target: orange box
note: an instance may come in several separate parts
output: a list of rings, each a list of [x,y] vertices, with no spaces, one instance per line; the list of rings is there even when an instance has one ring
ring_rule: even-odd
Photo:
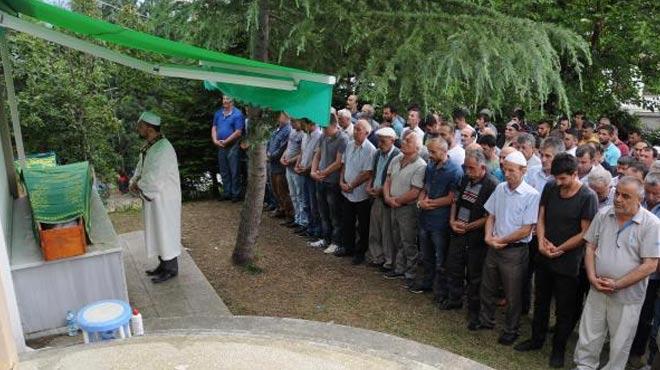
[[[47,261],[55,260],[85,254],[86,248],[86,236],[83,222],[81,217],[76,225],[63,228],[43,229],[40,223],[38,229],[41,247],[44,258]]]

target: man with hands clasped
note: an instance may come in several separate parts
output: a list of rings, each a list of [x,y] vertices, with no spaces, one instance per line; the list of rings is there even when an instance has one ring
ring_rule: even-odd
[[[574,360],[578,369],[599,369],[600,353],[605,340],[609,335],[609,361],[602,369],[624,369],[626,364],[636,329],[647,286],[649,275],[656,271],[658,258],[660,254],[660,220],[640,205],[644,197],[644,186],[640,180],[627,176],[620,179],[616,188],[613,206],[604,208],[598,212],[584,237],[587,243],[585,255],[585,265],[591,286],[581,318],[578,342],[575,349]]]

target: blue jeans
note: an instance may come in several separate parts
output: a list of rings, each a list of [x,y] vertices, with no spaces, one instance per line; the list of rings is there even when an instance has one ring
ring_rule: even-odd
[[[318,204],[316,194],[317,183],[309,176],[304,176],[304,187],[303,196],[305,204],[305,208],[309,217],[308,229],[308,233],[316,237],[321,237],[321,225]]]
[[[237,142],[230,147],[218,149],[218,159],[219,171],[222,179],[223,187],[223,196],[230,198],[240,198],[240,192],[239,165],[240,161],[239,154],[239,146]]]
[[[444,263],[448,246],[448,229],[430,231],[420,227],[418,233],[418,237],[421,255],[421,260],[422,274],[420,284],[423,289],[434,289],[436,298],[447,298],[447,285],[445,280]]]
[[[339,184],[335,183],[329,183],[321,181],[317,183],[317,200],[318,202],[322,228],[322,237],[326,242],[335,244],[339,246],[341,245],[341,215],[340,202],[341,193]]]
[[[304,176],[298,175],[292,167],[286,167],[286,176],[289,189],[289,193],[294,209],[294,220],[298,225],[307,226],[308,222],[308,216],[304,208],[304,197],[303,193],[304,187]]]

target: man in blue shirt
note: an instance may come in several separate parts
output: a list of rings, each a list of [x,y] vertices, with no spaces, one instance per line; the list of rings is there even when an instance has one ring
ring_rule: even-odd
[[[445,300],[447,295],[446,286],[443,281],[444,276],[443,265],[448,244],[449,216],[451,205],[454,199],[454,192],[459,188],[463,175],[462,169],[455,162],[448,160],[447,152],[448,148],[447,142],[441,138],[433,138],[427,144],[430,160],[426,168],[424,187],[418,196],[419,220],[418,238],[420,246],[422,271],[421,280],[410,285],[410,292],[419,293],[433,289],[435,280],[437,289],[435,293],[437,302]]]
[[[601,145],[603,146],[605,162],[612,167],[616,167],[619,157],[621,157],[621,153],[618,147],[613,143],[614,133],[614,127],[610,125],[603,125],[598,128],[598,138]]]
[[[245,120],[243,115],[240,110],[234,107],[232,98],[223,94],[222,101],[222,109],[217,110],[214,115],[211,133],[212,141],[218,149],[218,157],[219,171],[222,179],[223,189],[222,200],[227,200],[231,199],[234,203],[240,201],[240,195],[241,189],[239,175],[239,140],[245,125]]]

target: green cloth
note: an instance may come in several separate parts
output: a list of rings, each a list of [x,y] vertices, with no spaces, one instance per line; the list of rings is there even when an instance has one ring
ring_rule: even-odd
[[[33,154],[26,156],[25,163],[25,167],[29,169],[36,168],[53,167],[57,166],[56,154],[53,152],[47,152],[45,153]],[[15,168],[19,175],[20,175],[22,168],[20,160],[15,160]]]
[[[326,76],[292,68],[242,58],[189,45],[184,43],[176,42],[133,30],[114,24],[96,19],[36,0],[0,0],[0,9],[14,15],[25,15],[83,36],[133,49],[159,54],[173,58],[187,60],[187,64],[179,65],[188,69],[220,71],[240,76],[256,76],[297,82],[297,90],[289,91],[230,84],[209,82],[204,85],[211,90],[219,89],[239,101],[276,110],[284,110],[295,118],[306,117],[322,126],[326,126],[329,121],[329,115],[333,84],[310,81]],[[257,68],[259,71],[245,72],[230,68],[202,67],[198,66],[199,62],[225,63],[235,67]]]
[[[92,176],[89,162],[81,162],[72,164],[54,167],[30,168],[24,169],[22,174],[32,209],[34,223],[46,223],[51,224],[68,222],[83,216],[88,236],[91,225],[90,212],[90,200],[92,184]]]

